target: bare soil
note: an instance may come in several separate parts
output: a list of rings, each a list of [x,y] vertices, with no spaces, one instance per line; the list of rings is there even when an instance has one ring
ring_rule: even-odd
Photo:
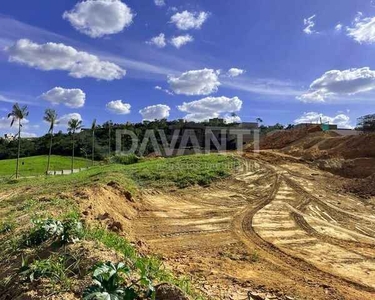
[[[219,182],[206,188],[199,187],[165,192],[145,189],[141,196],[142,206],[137,217],[132,222],[134,235],[148,244],[150,251],[162,255],[166,264],[178,273],[190,275],[202,293],[213,299],[248,299],[248,295],[258,295],[262,298],[281,299],[375,299],[375,199],[364,200],[353,195],[337,192],[341,177],[311,167],[295,158],[269,151],[265,151],[260,154],[247,154],[234,178]]]

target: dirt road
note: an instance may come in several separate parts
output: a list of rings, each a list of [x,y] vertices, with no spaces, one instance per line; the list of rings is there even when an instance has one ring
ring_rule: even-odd
[[[163,255],[168,266],[178,272],[190,274],[203,293],[215,299],[248,299],[248,291],[279,299],[375,299],[375,207],[370,202],[365,202],[355,197],[335,192],[332,188],[339,177],[315,169],[282,156],[274,158],[274,154],[265,152],[260,155],[249,154],[234,178],[216,184],[208,188],[195,188],[164,193],[151,190],[144,192],[143,199],[148,210],[142,212],[135,226],[137,236],[147,242],[152,250]]]

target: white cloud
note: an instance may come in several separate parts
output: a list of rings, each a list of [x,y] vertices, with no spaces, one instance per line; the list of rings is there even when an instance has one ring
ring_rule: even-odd
[[[159,34],[159,35],[152,38],[151,39],[151,40],[146,42],[147,44],[154,45],[159,48],[163,48],[166,46],[166,42],[165,35],[163,33]]]
[[[160,104],[156,104],[158,105],[154,105],[146,107],[140,110],[139,113],[142,115],[143,119],[143,120],[147,120],[151,121],[157,119],[157,120],[164,119],[168,118],[170,110],[170,107],[166,105]]]
[[[342,71],[338,70],[332,70],[327,72],[317,79],[311,84],[308,92],[296,98],[305,102],[324,102],[326,98],[337,96],[344,96],[353,95],[358,93],[367,92],[375,89],[375,71],[371,70],[367,67],[357,69],[350,69]]]
[[[9,119],[5,117],[1,117],[0,120],[0,129],[9,129],[10,127],[11,120],[9,117]]]
[[[347,27],[347,35],[359,43],[366,43],[371,44],[375,42],[375,17],[369,18],[371,17],[365,18],[364,19],[362,13],[358,13],[356,17],[353,22],[353,27]]]
[[[166,5],[165,1],[163,0],[154,0],[155,5],[161,7]]]
[[[191,121],[202,121],[218,117],[222,114],[227,114],[233,112],[237,112],[241,110],[242,105],[242,101],[237,97],[230,98],[222,96],[223,97],[207,97],[200,100],[189,102],[184,102],[182,105],[178,106],[179,110],[186,113],[185,119]]]
[[[343,25],[340,23],[338,23],[335,27],[335,31],[340,32],[342,31]]]
[[[190,35],[186,34],[188,35],[183,35],[171,38],[170,42],[174,47],[178,49],[184,45],[190,42],[193,42],[194,40],[194,38]]]
[[[177,94],[192,95],[208,95],[217,91],[220,84],[218,76],[218,72],[212,69],[204,69],[200,70],[193,70],[182,73],[180,77],[168,76],[168,82],[172,91]]]
[[[169,95],[173,95],[175,94],[167,89],[163,89],[163,88],[159,86],[155,86],[155,89],[161,91],[162,91],[168,94]]]
[[[63,44],[50,43],[42,44],[38,44],[26,39],[20,39],[12,46],[6,49],[9,54],[9,61],[19,63],[45,71],[56,70],[61,70],[68,71],[70,76],[77,78],[91,77],[101,80],[107,80],[109,81],[122,78],[127,72],[115,64],[107,61],[102,61],[96,56],[82,51],[78,51],[74,48]]]
[[[236,77],[241,75],[245,73],[246,71],[242,69],[236,68],[232,68],[228,70],[227,75],[229,77]]]
[[[58,123],[57,126],[62,127],[66,127],[68,126],[68,122],[72,119],[76,119],[82,121],[82,118],[80,114],[78,113],[70,113],[62,116],[58,119]]]
[[[207,19],[209,15],[207,12],[190,12],[185,10],[184,12],[174,14],[171,18],[170,22],[175,24],[176,25],[178,29],[183,30],[196,29],[200,29],[203,24]]]
[[[303,31],[307,34],[309,35],[317,32],[314,30],[315,24],[314,20],[316,16],[317,15],[314,15],[306,19],[304,19],[304,25],[306,26]]]
[[[67,89],[60,87],[56,87],[41,95],[41,97],[45,100],[50,102],[53,104],[63,104],[71,108],[76,108],[83,107],[85,102],[86,96],[86,94],[80,89]]]
[[[342,113],[337,115],[333,117],[327,116],[321,113],[313,112],[305,112],[304,114],[294,121],[296,124],[303,123],[313,123],[317,124],[324,123],[334,124],[338,125],[339,128],[353,128],[353,127],[350,123],[350,117]]]
[[[229,124],[236,123],[241,123],[241,119],[240,117],[236,115],[226,114],[224,117],[224,119],[225,123]]]
[[[128,114],[130,113],[131,105],[127,103],[123,103],[122,100],[115,100],[107,103],[106,106],[107,110],[115,114]]]
[[[15,135],[18,134],[18,125],[16,122],[12,127],[10,126],[11,122],[11,118],[4,117],[0,117],[0,136],[2,136],[5,134],[11,134]],[[29,120],[23,118],[22,122],[23,126],[21,130],[21,137],[24,138],[36,137],[37,135],[34,133],[29,131],[30,129],[35,128],[37,127],[35,126],[30,126],[29,124]]]
[[[129,7],[119,0],[88,0],[77,3],[71,11],[64,11],[63,18],[69,21],[74,28],[82,33],[94,38],[102,37],[106,35],[115,34],[121,32],[126,27],[130,26],[133,20],[134,15]]]

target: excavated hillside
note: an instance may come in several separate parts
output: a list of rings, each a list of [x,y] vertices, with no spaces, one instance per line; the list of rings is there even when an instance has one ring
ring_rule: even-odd
[[[358,194],[364,197],[375,196],[375,134],[364,134],[343,136],[334,131],[322,132],[319,126],[307,129],[305,128],[281,131],[272,134],[261,139],[260,146],[261,149],[271,149],[278,150],[283,153],[296,157],[308,162],[322,170],[328,171],[334,174],[344,177],[343,186],[345,190]]]

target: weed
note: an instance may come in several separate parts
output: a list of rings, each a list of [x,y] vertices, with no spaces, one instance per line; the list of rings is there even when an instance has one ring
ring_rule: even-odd
[[[30,264],[27,259],[22,258],[22,265],[19,271],[20,277],[27,281],[32,282],[41,278],[45,278],[50,279],[52,283],[61,283],[66,286],[69,286],[69,279],[67,273],[68,269],[65,265],[65,258],[63,257],[51,256],[50,258],[41,260],[35,260]]]
[[[4,222],[0,223],[0,234],[6,234],[12,232],[14,230],[15,226],[14,222],[8,221],[6,222]]]
[[[255,249],[250,255],[250,261],[253,262],[257,262],[259,259],[259,254]]]
[[[95,240],[100,242],[107,247],[116,251],[122,254],[126,258],[131,260],[135,260],[137,256],[136,250],[134,248],[129,242],[115,233],[107,231],[103,228],[98,227],[96,228],[86,228],[85,233],[85,238],[88,239]]]

